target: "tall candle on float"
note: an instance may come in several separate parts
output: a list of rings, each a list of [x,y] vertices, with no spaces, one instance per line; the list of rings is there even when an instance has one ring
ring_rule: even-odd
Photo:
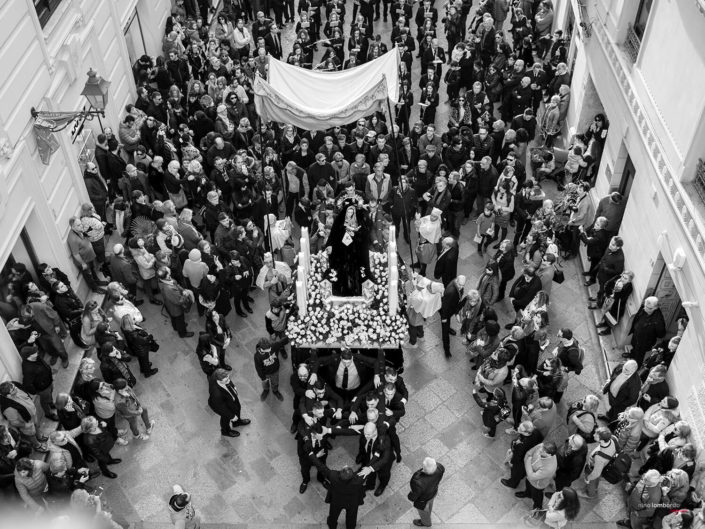
[[[398,279],[390,280],[389,293],[389,312],[390,316],[396,315],[398,310]]]
[[[307,299],[305,291],[304,285],[301,281],[297,280],[296,282],[297,304],[299,313],[299,317],[305,316],[307,312]]]
[[[303,227],[301,231],[300,247],[300,251],[302,252],[304,257],[303,262],[306,273],[310,270],[310,241],[308,229],[307,227]]]
[[[301,282],[305,296],[309,295],[308,294],[307,281],[307,277],[304,265],[300,263],[297,270],[297,282]],[[302,254],[300,252],[300,259]]]

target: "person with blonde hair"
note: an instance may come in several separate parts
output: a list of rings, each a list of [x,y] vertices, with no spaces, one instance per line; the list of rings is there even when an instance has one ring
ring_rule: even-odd
[[[619,415],[617,425],[614,430],[614,434],[617,438],[621,450],[630,455],[634,454],[641,438],[644,410],[639,407],[635,406],[627,409]]]

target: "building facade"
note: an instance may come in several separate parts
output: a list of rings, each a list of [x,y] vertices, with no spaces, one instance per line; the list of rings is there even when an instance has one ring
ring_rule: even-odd
[[[569,60],[573,73],[571,104],[567,120],[568,133],[584,132],[597,112],[607,115],[610,126],[592,197],[595,203],[612,191],[620,191],[628,199],[620,234],[624,239],[625,267],[635,273],[634,293],[629,301],[626,316],[614,333],[617,346],[628,344],[631,321],[646,296],[655,295],[659,297],[670,337],[676,333],[678,315],[685,310],[690,320],[669,372],[671,390],[681,403],[683,416],[692,426],[698,444],[702,447],[705,436],[705,290],[705,173],[702,160],[705,156],[705,20],[705,3],[701,0],[672,1],[666,0],[562,0],[556,3],[555,28],[569,32]],[[612,351],[606,351],[606,358],[611,365],[620,358]]]
[[[84,164],[92,155],[92,135],[101,132],[97,120],[86,122],[84,130],[72,144],[71,127],[55,135],[61,145],[47,166],[41,163],[32,129],[31,108],[48,111],[79,111],[87,102],[80,94],[87,78],[86,73],[91,67],[111,83],[104,124],[110,123],[115,131],[126,104],[133,101],[135,90],[132,65],[138,57],[146,53],[153,56],[160,53],[164,25],[171,9],[171,0],[6,0],[0,4],[0,17],[6,29],[0,37],[0,67],[6,80],[0,84],[0,201],[0,266],[4,267],[16,261],[25,263],[34,275],[38,264],[44,262],[60,268],[85,292],[67,248],[68,221],[88,199],[82,175]],[[5,326],[0,321],[0,380],[20,377],[20,360]]]

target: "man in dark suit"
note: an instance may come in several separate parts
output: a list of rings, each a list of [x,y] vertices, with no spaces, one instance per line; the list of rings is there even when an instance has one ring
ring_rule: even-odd
[[[310,472],[311,468],[314,464],[314,459],[325,465],[329,451],[332,447],[329,441],[325,439],[323,427],[319,422],[310,427],[301,427],[297,436],[297,453],[299,460],[302,478],[302,482],[299,488],[299,493],[304,494],[310,481]],[[324,473],[319,470],[317,477],[319,482],[324,482]]]
[[[359,506],[364,503],[365,489],[365,478],[356,474],[350,467],[346,466],[341,470],[332,470],[316,458],[312,462],[323,475],[329,484],[325,501],[330,504],[329,515],[327,521],[328,528],[333,529],[337,528],[337,520],[342,510],[346,510],[346,529],[355,529],[357,522],[357,513]]]
[[[516,488],[526,474],[524,462],[524,457],[528,451],[538,444],[542,442],[543,437],[539,430],[535,428],[531,421],[523,421],[517,428],[518,437],[511,442],[510,451],[510,476],[508,479],[504,478],[500,480],[502,484],[510,488]]]
[[[451,358],[450,345],[449,336],[457,333],[450,327],[451,323],[451,318],[459,312],[462,306],[463,292],[466,281],[466,276],[460,275],[446,286],[445,290],[442,297],[442,304],[440,309],[440,313],[442,328],[442,339],[443,347],[446,358]]]
[[[250,420],[241,418],[241,405],[239,400],[238,393],[228,373],[225,369],[217,368],[209,380],[209,396],[208,403],[211,409],[220,416],[220,420],[221,434],[229,437],[237,437],[241,434],[234,428],[237,426],[242,426],[250,424]]]
[[[353,354],[350,349],[345,348],[339,353],[334,353],[327,357],[319,358],[315,350],[311,354],[311,372],[318,378],[319,368],[324,368],[320,376],[325,379],[345,402],[350,402],[356,395],[363,395],[373,388],[373,378],[379,385],[384,363],[384,352],[380,349],[377,359],[364,356],[359,353]],[[310,382],[315,383],[315,379]]]
[[[391,442],[388,435],[379,433],[375,423],[369,422],[363,427],[363,434],[360,438],[359,450],[356,462],[362,464],[362,468],[358,474],[365,478],[365,487],[368,491],[374,489],[374,496],[381,496],[390,480],[391,474],[391,467],[394,460],[392,452]],[[378,477],[379,483],[376,489],[374,488]]]
[[[411,490],[408,495],[408,499],[412,501],[419,514],[420,518],[412,520],[415,526],[428,527],[432,526],[431,517],[432,506],[434,499],[437,494],[440,481],[443,477],[445,470],[444,466],[438,463],[430,457],[426,457],[423,462],[422,468],[416,471],[412,476],[410,483]]]
[[[619,365],[612,371],[610,380],[603,386],[603,393],[607,394],[610,407],[605,415],[598,415],[599,419],[609,422],[615,421],[620,413],[636,403],[638,399],[641,386],[641,382],[638,372],[638,363],[634,360],[629,360]]]
[[[452,237],[445,237],[441,242],[441,252],[437,260],[434,270],[434,278],[442,281],[446,288],[457,275],[457,265],[459,253],[456,240]]]

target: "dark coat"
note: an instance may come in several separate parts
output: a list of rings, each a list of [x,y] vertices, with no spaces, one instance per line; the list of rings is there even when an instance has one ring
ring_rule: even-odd
[[[173,283],[167,283],[163,281],[159,281],[159,286],[164,302],[164,306],[171,317],[177,317],[184,314],[184,310],[181,303],[183,288],[174,281]]]
[[[568,486],[579,477],[584,467],[586,461],[588,448],[587,444],[583,445],[578,451],[568,451],[567,442],[559,447],[556,455],[558,464],[555,478],[563,482],[563,486]]]
[[[442,319],[447,319],[458,313],[462,307],[461,300],[461,294],[457,287],[456,282],[453,281],[447,285],[442,297],[442,304],[440,310],[440,315]]]
[[[384,355],[381,349],[378,357],[375,359],[357,353],[353,354],[353,363],[357,370],[361,380],[360,388],[363,388],[373,375],[381,375],[384,368]],[[327,357],[319,358],[315,350],[313,350],[310,358],[311,373],[319,374],[319,369],[323,367],[323,373],[320,375],[334,386],[337,371],[340,365],[341,357],[340,353],[334,353]]]
[[[328,468],[315,457],[312,461],[320,473],[326,478],[329,483],[328,490],[325,501],[330,504],[338,506],[354,508],[364,503],[365,489],[365,479],[359,476],[355,473],[351,479],[347,480],[343,479],[339,470],[332,470]]]
[[[126,286],[137,285],[139,278],[135,263],[123,255],[119,256],[113,256],[110,261],[111,280],[119,282]]]
[[[590,260],[595,260],[600,259],[605,255],[610,241],[610,234],[603,229],[599,230],[590,229],[587,233],[581,233],[580,238],[586,245],[587,255]]]
[[[528,436],[519,435],[511,444],[512,456],[510,462],[512,466],[517,465],[524,466],[524,458],[527,452],[543,441],[543,437],[539,430],[536,429]]]
[[[41,357],[41,351],[36,361],[30,361],[25,358],[22,362],[23,384],[24,389],[29,393],[35,395],[51,386],[53,382],[52,370],[48,365]]]
[[[608,395],[610,407],[614,409],[613,413],[616,417],[616,414],[635,404],[637,400],[641,386],[641,381],[637,371],[621,386],[615,398],[610,391],[610,386],[615,379],[622,371],[624,363],[622,363],[615,368],[612,372],[610,380],[603,386],[603,393]]]
[[[436,471],[432,474],[427,474],[421,469],[417,470],[412,476],[410,483],[411,490],[407,498],[414,503],[414,507],[422,509],[426,506],[427,502],[433,499],[437,494],[439,484],[444,475],[445,469],[443,465],[436,463]]]
[[[516,308],[523,309],[528,305],[537,293],[541,290],[542,286],[540,278],[536,275],[534,276],[527,282],[523,274],[512,284],[509,296],[514,299],[514,301]]]
[[[457,267],[459,252],[458,248],[454,246],[454,247],[450,249],[439,257],[434,268],[434,279],[440,279],[443,283],[445,287],[454,280],[457,275]]]
[[[234,391],[235,395],[234,400],[229,392],[220,386],[213,376],[209,381],[209,396],[208,403],[211,409],[220,416],[226,417],[231,420],[236,417],[240,418],[241,406],[237,392],[232,382],[229,383]]]
[[[663,314],[659,308],[650,314],[646,314],[642,305],[633,319],[631,328],[632,338],[631,344],[633,348],[633,354],[637,355],[638,360],[642,358],[644,354],[654,346],[659,338],[663,338],[666,332],[666,328]]]
[[[600,284],[603,284],[610,279],[624,271],[624,254],[621,248],[616,251],[612,252],[608,249],[604,254],[600,261],[596,277]]]

